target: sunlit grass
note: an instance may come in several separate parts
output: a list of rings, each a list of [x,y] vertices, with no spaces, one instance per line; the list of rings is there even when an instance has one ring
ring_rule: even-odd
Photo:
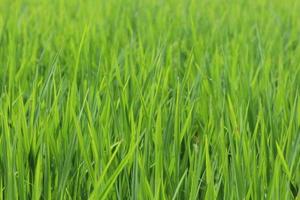
[[[266,199],[279,200],[300,198],[300,99],[299,95],[300,77],[300,1],[282,0],[120,0],[0,0],[0,199],[139,199]]]

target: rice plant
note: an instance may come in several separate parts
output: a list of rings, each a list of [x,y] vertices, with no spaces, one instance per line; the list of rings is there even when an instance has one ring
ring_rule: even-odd
[[[289,0],[98,0],[0,0],[0,200],[51,199],[109,199],[116,200],[131,199],[136,200],[157,199],[161,200],[232,199],[268,199],[272,200],[300,199],[300,33],[300,1]]]

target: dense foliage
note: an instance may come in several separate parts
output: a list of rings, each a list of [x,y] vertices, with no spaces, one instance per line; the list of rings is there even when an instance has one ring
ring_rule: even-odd
[[[179,199],[293,199],[299,197],[300,171],[300,99],[299,95],[300,77],[300,1],[284,0],[68,0],[0,0],[0,199]]]

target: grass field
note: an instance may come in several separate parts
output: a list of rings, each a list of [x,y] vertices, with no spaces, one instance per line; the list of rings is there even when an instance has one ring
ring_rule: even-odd
[[[67,199],[131,199],[135,200],[158,199],[182,200],[195,199],[235,199],[239,200],[268,199],[273,200],[300,199],[300,45],[300,1],[294,0],[92,0],[0,0],[0,199],[10,200]]]

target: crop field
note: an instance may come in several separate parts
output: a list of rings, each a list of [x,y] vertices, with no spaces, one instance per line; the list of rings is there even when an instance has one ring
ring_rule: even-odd
[[[71,199],[146,200],[191,200],[206,199],[261,200],[300,200],[300,1],[296,0],[0,0],[0,200],[52,199],[57,200]]]

